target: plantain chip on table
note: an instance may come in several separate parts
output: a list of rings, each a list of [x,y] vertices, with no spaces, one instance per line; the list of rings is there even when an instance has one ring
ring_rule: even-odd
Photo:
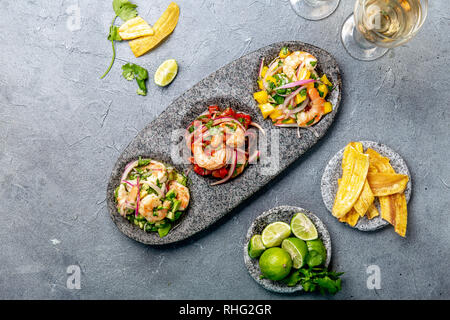
[[[157,21],[153,26],[154,34],[138,38],[129,42],[129,45],[134,55],[138,57],[144,54],[155,47],[163,40],[172,33],[176,26],[177,25],[180,12],[180,10],[178,6],[175,2],[171,2],[166,10]]]
[[[342,165],[343,174],[341,179],[338,179],[338,187],[332,212],[341,222],[345,222],[354,227],[357,223],[359,219],[365,216],[370,220],[380,215],[374,201],[378,196],[381,212],[381,218],[393,225],[395,232],[403,237],[406,235],[407,217],[407,207],[405,191],[409,178],[407,175],[396,173],[390,163],[389,158],[383,156],[373,149],[368,148],[365,153],[361,142],[351,142],[345,147],[343,156]]]
[[[119,34],[123,40],[129,40],[134,39],[145,36],[150,36],[155,34],[154,30],[142,17],[138,16],[131,19],[122,24],[118,30]]]

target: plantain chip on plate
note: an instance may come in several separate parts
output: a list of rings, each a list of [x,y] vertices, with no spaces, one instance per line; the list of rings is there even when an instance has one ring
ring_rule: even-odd
[[[366,181],[369,165],[369,156],[360,152],[349,144],[345,149],[344,152],[342,164],[342,170],[343,172],[341,181],[336,194],[332,211],[333,214],[336,218],[340,218],[346,215],[353,207],[356,201],[357,201]]]
[[[122,24],[118,30],[119,34],[123,40],[129,40],[134,39],[145,36],[151,36],[155,33],[152,27],[142,18],[142,17],[138,16],[131,19]]]

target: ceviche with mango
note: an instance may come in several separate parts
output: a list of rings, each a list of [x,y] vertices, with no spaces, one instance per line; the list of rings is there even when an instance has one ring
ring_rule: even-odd
[[[323,116],[333,110],[333,105],[327,99],[328,95],[333,89],[333,85],[328,78],[326,74],[320,74],[316,68],[318,63],[317,58],[308,52],[298,51],[291,52],[287,47],[283,47],[276,58],[266,65],[263,57],[260,65],[258,79],[258,86],[260,91],[254,93],[254,98],[258,103],[260,109],[264,119],[270,117],[274,125],[278,127],[303,127],[307,128],[312,126],[319,122]]]

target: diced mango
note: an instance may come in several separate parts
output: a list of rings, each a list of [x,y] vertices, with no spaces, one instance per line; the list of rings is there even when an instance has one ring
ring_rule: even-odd
[[[263,79],[266,73],[267,73],[268,67],[266,66],[264,66],[261,72],[261,76]]]
[[[266,81],[270,81],[274,83],[276,86],[277,80],[272,76],[270,76],[266,78]]]
[[[305,67],[303,67],[300,71],[299,75],[298,80],[303,80],[310,79],[310,75],[311,75],[310,71]]]
[[[264,119],[268,117],[275,109],[270,103],[266,103],[264,104],[260,104],[259,107],[261,111],[264,118]]]
[[[281,110],[277,109],[276,109],[270,114],[270,118],[274,121],[278,118],[283,115],[283,112]]]
[[[305,84],[307,90],[315,88],[314,87],[314,82],[310,82],[310,83]]]
[[[289,120],[285,121],[284,121],[281,123],[287,124],[291,124],[296,123],[294,119],[290,118]]]
[[[320,79],[322,83],[323,82],[325,85],[329,86],[332,86],[332,84],[328,79],[325,73]]]
[[[329,102],[325,102],[324,105],[324,114],[330,113],[333,109],[333,107],[331,103]]]
[[[262,90],[264,89],[263,81],[262,80],[258,80],[257,83],[258,83],[258,87]]]
[[[300,104],[301,103],[305,100],[306,100],[307,95],[301,96],[303,95],[297,94],[295,97],[295,101],[296,105]]]
[[[325,98],[327,96],[328,92],[328,87],[324,84],[320,84],[317,89],[319,89],[317,90],[323,93],[322,98]]]
[[[263,91],[255,92],[254,95],[254,99],[260,104],[264,104],[268,102],[268,95],[266,91],[262,90]]]

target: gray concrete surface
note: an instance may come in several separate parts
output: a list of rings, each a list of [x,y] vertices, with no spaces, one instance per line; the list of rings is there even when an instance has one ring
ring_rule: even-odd
[[[3,13],[0,23],[0,208],[0,298],[89,299],[99,298],[154,299],[186,298],[191,299],[323,299],[320,295],[278,295],[266,291],[251,278],[245,269],[241,248],[246,232],[254,217],[276,205],[300,206],[315,212],[327,225],[333,241],[333,268],[345,272],[342,291],[334,299],[407,299],[450,298],[450,208],[450,167],[449,48],[450,4],[446,1],[431,1],[428,20],[416,38],[377,61],[365,63],[354,60],[343,49],[339,38],[340,26],[352,10],[353,1],[343,1],[333,15],[317,23],[298,18],[286,1],[208,1],[180,0],[181,17],[175,32],[165,43],[149,54],[136,60],[125,42],[117,45],[118,59],[107,79],[99,80],[111,57],[110,43],[105,39],[113,13],[110,1],[7,1],[2,1]],[[343,72],[343,99],[340,113],[326,137],[273,182],[223,220],[201,234],[180,244],[159,248],[145,246],[123,236],[111,221],[105,206],[105,190],[110,171],[119,153],[140,129],[162,112],[172,100],[210,73],[241,55],[268,44],[283,40],[299,40],[320,46],[335,55]],[[327,212],[320,195],[320,178],[327,161],[350,140],[372,140],[387,144],[403,156],[411,171],[414,187],[410,203],[407,239],[401,239],[390,227],[376,233],[363,233],[339,223]],[[150,83],[148,97],[135,95],[136,84],[122,79],[120,67],[126,61],[137,62],[153,73],[161,62],[175,57],[180,63],[179,75],[169,87],[161,89]],[[170,1],[136,1],[140,14],[153,24]],[[368,265],[379,265],[381,272],[381,290],[367,290]],[[81,289],[67,289],[68,265],[81,266]],[[65,12],[72,5],[80,6],[81,29],[70,31],[66,25],[70,15]]]

